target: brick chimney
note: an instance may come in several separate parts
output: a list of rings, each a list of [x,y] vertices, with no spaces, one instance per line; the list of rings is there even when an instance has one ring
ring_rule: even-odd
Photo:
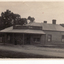
[[[44,23],[47,23],[47,21],[44,21]]]
[[[52,21],[52,24],[56,24],[56,20],[54,18]]]

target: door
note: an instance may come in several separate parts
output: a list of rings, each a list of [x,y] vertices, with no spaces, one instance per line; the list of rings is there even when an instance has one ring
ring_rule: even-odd
[[[30,44],[30,38],[31,38],[29,34],[26,34],[25,37],[25,44]]]
[[[30,36],[28,36],[27,39],[27,44],[30,44]]]

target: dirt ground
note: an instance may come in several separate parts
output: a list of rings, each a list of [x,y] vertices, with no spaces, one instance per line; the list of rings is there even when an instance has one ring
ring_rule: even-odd
[[[55,58],[63,58],[61,57],[56,57],[52,56],[40,55],[32,54],[28,53],[18,52],[8,51],[0,50],[0,58],[52,58],[50,59]]]
[[[39,47],[32,45],[17,45],[5,44],[6,45],[0,44],[0,57],[3,58],[64,58],[64,49],[56,48],[43,47]]]

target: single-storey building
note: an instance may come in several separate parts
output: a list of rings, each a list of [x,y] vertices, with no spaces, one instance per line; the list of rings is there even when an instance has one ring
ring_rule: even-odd
[[[17,44],[22,45],[30,44],[31,46],[31,44],[34,45],[40,45],[45,46],[43,45],[51,44],[55,45],[58,44],[56,45],[60,44],[64,44],[64,27],[60,26],[62,25],[56,24],[56,20],[52,20],[52,24],[47,23],[47,21],[44,21],[44,23],[37,23],[35,22],[23,25],[21,25],[13,24],[15,25],[4,29],[0,31],[1,36],[0,37],[0,41],[5,44],[5,43],[9,43],[17,45]]]

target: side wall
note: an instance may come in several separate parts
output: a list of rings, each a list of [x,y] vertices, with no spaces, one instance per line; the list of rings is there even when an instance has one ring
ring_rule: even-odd
[[[45,43],[45,35],[38,35],[34,34],[36,35],[31,35],[31,44],[36,45],[44,45]],[[40,38],[40,41],[34,41],[34,38]]]
[[[56,45],[60,44],[64,44],[64,42],[62,42],[62,35],[64,35],[64,32],[51,31],[44,31],[46,34],[46,43],[44,44],[56,44],[54,45],[58,44]],[[47,41],[48,37],[48,34],[52,35],[52,41],[50,42]]]

